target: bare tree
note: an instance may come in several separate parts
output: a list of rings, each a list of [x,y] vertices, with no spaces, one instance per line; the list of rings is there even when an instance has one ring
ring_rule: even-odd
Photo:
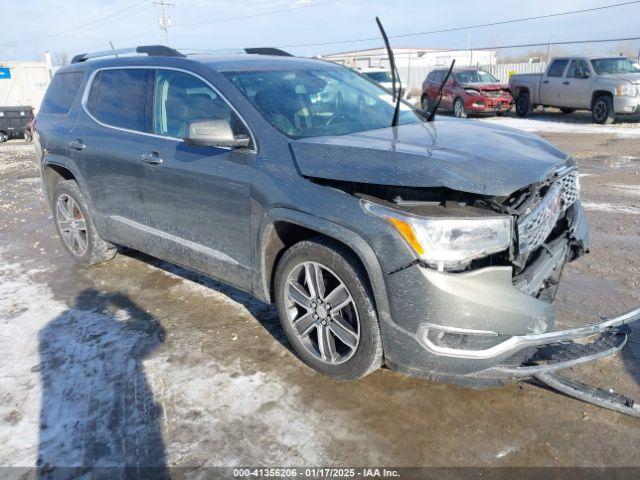
[[[53,64],[57,66],[62,66],[66,65],[70,63],[69,59],[69,55],[67,51],[63,51],[61,52],[55,52],[53,55]]]

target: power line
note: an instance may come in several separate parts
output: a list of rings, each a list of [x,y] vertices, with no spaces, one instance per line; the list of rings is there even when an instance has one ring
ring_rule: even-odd
[[[104,16],[95,19],[87,23],[66,31],[47,35],[33,39],[33,38],[28,39],[30,43],[56,38],[76,33],[96,24],[109,20],[113,20],[114,17],[119,16],[143,5],[142,3],[136,1],[136,3],[125,8]],[[136,13],[139,13],[150,7],[146,7]]]
[[[233,17],[229,17],[221,19],[209,20],[186,24],[173,25],[175,27],[188,27],[211,24],[218,23],[223,23],[237,20],[246,19],[282,13],[303,9],[321,6],[338,2],[343,0],[330,0],[322,2],[310,4],[305,4],[294,7],[247,15]]]
[[[473,25],[421,32],[394,35],[390,35],[389,38],[402,38],[452,32],[497,26],[514,23],[518,23],[541,19],[545,19],[582,13],[586,13],[636,4],[640,4],[640,0],[634,0],[625,2],[590,8],[557,13],[514,19],[488,23]],[[322,46],[354,43],[379,40],[379,36],[366,38],[326,42],[286,45],[279,46],[278,48],[293,48],[317,46]]]

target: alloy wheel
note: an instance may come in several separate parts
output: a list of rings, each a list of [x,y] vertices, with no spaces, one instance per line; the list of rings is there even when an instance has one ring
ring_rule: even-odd
[[[604,101],[601,100],[596,102],[594,106],[593,115],[596,121],[599,122],[603,121],[607,113],[607,106]]]
[[[87,251],[88,243],[88,234],[86,221],[76,201],[69,194],[62,194],[57,198],[56,205],[56,218],[58,227],[64,243],[71,252],[78,257],[84,256]]]
[[[316,262],[304,262],[292,269],[285,283],[285,305],[288,321],[303,347],[312,355],[326,364],[335,365],[348,361],[356,352],[360,339],[360,323],[355,302],[345,283],[329,268]]]
[[[463,117],[464,113],[464,106],[461,100],[457,99],[455,103],[454,108],[454,112],[455,116],[459,118]]]

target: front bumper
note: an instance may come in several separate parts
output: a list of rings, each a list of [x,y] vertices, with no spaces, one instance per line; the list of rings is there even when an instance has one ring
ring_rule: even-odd
[[[495,97],[473,96],[469,96],[465,102],[465,107],[468,112],[481,113],[492,113],[508,111],[512,106],[513,101],[511,97]]]
[[[576,252],[588,250],[588,225],[579,201],[568,211],[569,227],[568,234],[546,244],[544,251],[519,275],[514,277],[511,266],[492,266],[461,273],[441,272],[416,264],[388,275],[386,280],[389,293],[392,321],[383,327],[386,360],[389,366],[409,374],[472,386],[488,386],[528,377],[594,360],[613,353],[622,348],[626,342],[628,333],[626,324],[640,320],[640,309],[594,325],[566,330],[555,330],[555,317],[550,298],[544,294],[552,289],[543,287],[556,283],[566,261],[575,257]]]
[[[614,96],[613,102],[614,110],[615,114],[634,114],[640,112],[640,97]]]

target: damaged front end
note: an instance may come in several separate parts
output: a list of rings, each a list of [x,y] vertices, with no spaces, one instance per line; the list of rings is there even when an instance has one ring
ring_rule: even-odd
[[[555,315],[551,307],[565,264],[588,252],[588,224],[579,200],[578,170],[574,164],[556,169],[545,179],[505,197],[494,197],[436,188],[429,189],[329,183],[359,197],[365,211],[388,221],[416,254],[418,261],[389,273],[387,281],[395,323],[415,339],[419,347],[405,341],[403,346],[392,346],[387,359],[391,366],[404,372],[472,386],[485,386],[514,380],[535,378],[569,395],[636,416],[638,407],[630,400],[582,385],[555,375],[555,371],[595,360],[613,354],[625,346],[630,331],[626,325],[640,319],[640,309],[589,326],[566,330],[554,330]],[[403,343],[397,331],[389,337]]]

